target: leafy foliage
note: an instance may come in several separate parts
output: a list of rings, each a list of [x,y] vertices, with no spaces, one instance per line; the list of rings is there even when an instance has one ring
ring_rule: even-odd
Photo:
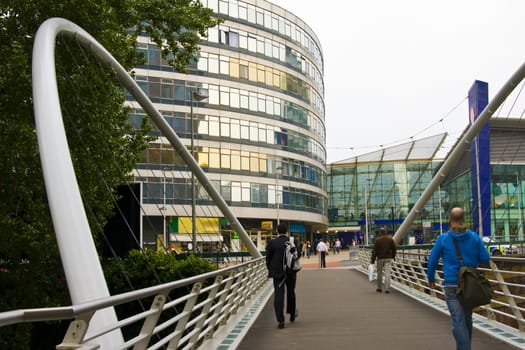
[[[156,252],[149,250],[144,251],[132,250],[126,257],[109,260],[105,262],[103,266],[105,275],[107,276],[111,294],[117,294],[150,286],[182,279],[215,270],[216,266],[207,260],[199,258],[194,255],[179,255],[161,252]],[[120,272],[125,271],[125,274]]]
[[[178,255],[161,252],[156,252],[149,250],[143,251],[132,250],[126,257],[105,261],[103,267],[112,295],[123,293],[134,289],[138,289],[182,279],[209,272],[214,271],[216,266],[204,259],[191,255]],[[120,305],[116,309],[119,319],[134,315],[150,307],[153,297],[141,300],[141,304],[136,303]],[[141,323],[136,323],[122,330],[126,341],[139,334]],[[167,297],[173,300],[187,294],[191,289],[191,285],[188,289],[182,288],[171,292]],[[174,309],[164,312],[161,320],[165,320],[182,311]]]
[[[39,25],[50,17],[62,17],[70,20],[82,27],[94,37],[128,70],[140,64],[144,58],[137,52],[136,34],[146,31],[160,47],[165,42],[163,53],[181,73],[198,50],[199,34],[204,35],[208,27],[215,25],[217,21],[210,17],[210,10],[203,8],[198,1],[186,0],[1,0],[0,5],[0,56],[2,60],[0,72],[0,150],[2,157],[0,164],[0,293],[0,311],[34,307],[65,305],[70,304],[60,261],[47,201],[42,174],[32,111],[31,69],[33,40]],[[68,141],[84,204],[87,209],[92,232],[100,231],[114,204],[114,189],[125,181],[146,146],[148,128],[145,122],[141,130],[132,129],[127,122],[127,112],[123,105],[125,95],[109,69],[103,67],[71,41],[58,39],[57,44],[57,77]],[[36,348],[25,338],[32,330],[27,324],[14,331],[9,327],[0,327],[0,348]],[[41,348],[50,348],[44,342]]]

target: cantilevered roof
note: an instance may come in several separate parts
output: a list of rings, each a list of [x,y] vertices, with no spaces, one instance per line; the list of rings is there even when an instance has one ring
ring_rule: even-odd
[[[448,133],[444,133],[436,135],[385,148],[358,156],[335,162],[331,164],[359,163],[366,162],[406,161],[417,160],[432,160],[443,143]]]

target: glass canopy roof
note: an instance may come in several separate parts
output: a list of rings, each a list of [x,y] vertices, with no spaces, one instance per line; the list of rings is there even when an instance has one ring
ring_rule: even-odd
[[[404,161],[419,160],[432,160],[443,143],[448,133],[444,133],[432,136],[385,148],[358,156],[335,162],[331,164],[357,163],[366,162]]]

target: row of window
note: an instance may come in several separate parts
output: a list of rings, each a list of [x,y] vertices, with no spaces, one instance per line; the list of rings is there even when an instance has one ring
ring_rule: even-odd
[[[223,25],[208,29],[208,35],[207,42],[225,45],[233,48],[246,50],[246,51],[259,54],[278,60],[283,63],[302,73],[311,79],[319,90],[324,94],[324,86],[321,71],[309,60],[296,50],[271,38],[267,38],[261,35],[250,33]]]
[[[206,115],[194,115],[193,121],[194,137],[206,139],[220,138],[221,141],[228,141],[228,139],[235,143],[239,143],[239,140],[245,140],[257,145],[261,143],[269,145],[276,145],[280,148],[295,153],[300,153],[322,161],[324,156],[324,150],[321,144],[315,140],[305,135],[275,126],[263,123],[249,121],[226,117],[222,117]],[[178,112],[162,112],[167,122],[180,137],[187,138],[191,137],[192,124],[190,115]],[[145,114],[138,111],[130,111],[130,119],[134,125],[139,126]],[[160,131],[154,131],[155,136],[161,136]],[[242,142],[244,145],[248,142]]]
[[[203,84],[203,87],[208,91],[207,105],[214,106],[212,105],[222,106],[232,109],[248,110],[252,112],[263,113],[271,116],[278,117],[311,130],[315,134],[322,140],[325,140],[325,132],[324,123],[314,114],[295,104],[279,98],[242,89],[238,89],[210,84]],[[177,104],[190,102],[190,87],[184,86],[185,82],[179,81],[172,79],[142,76],[135,76],[137,83],[150,98],[154,102],[169,104]],[[324,157],[324,148],[322,152]]]
[[[229,181],[212,181],[213,185],[217,188],[224,199],[229,205],[253,207],[274,207],[278,202],[281,208],[286,209],[316,212],[317,213],[323,213],[326,206],[326,199],[320,194],[302,189],[265,184],[245,182]],[[174,178],[138,177],[134,180],[143,183],[143,200],[145,204],[161,204],[165,205],[184,204],[190,203],[192,190],[191,182],[191,178]],[[202,205],[209,205],[211,201],[204,189],[199,186],[199,190],[197,204]]]
[[[320,114],[324,116],[324,105],[322,97],[307,83],[299,78],[271,67],[223,55],[210,54],[205,52],[201,52],[197,64],[195,68],[201,71],[210,73],[227,75],[233,78],[264,84],[270,87],[276,87],[282,89],[285,93],[293,95],[303,100],[319,111]],[[157,66],[161,68],[169,66],[166,60],[162,59],[158,46],[139,43],[139,50],[144,56],[147,66],[146,68],[151,69]],[[165,92],[169,95],[169,90]]]
[[[231,172],[244,173],[248,172],[258,176],[262,173],[274,177],[280,176],[291,179],[295,181],[302,181],[319,187],[324,189],[324,172],[319,168],[310,166],[301,161],[290,159],[277,159],[266,154],[225,148],[198,147],[195,152],[197,160],[200,166],[208,169],[211,173],[215,168],[222,173],[226,171]],[[177,169],[186,167],[184,163],[171,146],[158,143],[150,143],[149,147],[143,154],[143,156],[138,165],[140,167],[145,167],[162,169],[167,168]],[[279,174],[276,168],[280,168]]]
[[[201,51],[197,65],[198,70],[208,73],[226,75],[232,78],[263,84],[270,87],[282,89],[288,94],[292,94],[308,103],[312,103],[312,105],[319,104],[321,100],[320,95],[308,84],[298,77],[291,75],[274,68],[264,65],[242,60],[224,55],[209,54]],[[318,101],[315,104],[310,101]]]
[[[211,9],[216,13],[226,15],[233,19],[239,19],[250,23],[259,25],[263,27],[276,32],[305,48],[316,60],[321,67],[322,65],[322,57],[320,49],[312,38],[301,28],[287,19],[262,8],[247,3],[243,1],[233,0],[202,0],[203,5]]]

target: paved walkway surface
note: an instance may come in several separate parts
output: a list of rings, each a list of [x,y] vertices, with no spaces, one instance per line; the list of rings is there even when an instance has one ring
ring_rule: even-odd
[[[329,255],[327,263],[328,269],[319,269],[318,257],[313,255],[310,260],[303,258],[303,270],[299,274],[296,292],[300,317],[293,323],[287,322],[285,329],[278,329],[273,310],[273,297],[272,295],[259,316],[237,348],[241,350],[291,350],[374,349],[385,349],[392,350],[403,349],[434,350],[455,349],[455,343],[451,333],[450,317],[393,290],[390,294],[377,293],[375,283],[370,283],[366,275],[352,268],[357,262],[348,260],[348,250],[338,255]],[[506,350],[512,347],[475,329],[472,346],[472,350]]]

